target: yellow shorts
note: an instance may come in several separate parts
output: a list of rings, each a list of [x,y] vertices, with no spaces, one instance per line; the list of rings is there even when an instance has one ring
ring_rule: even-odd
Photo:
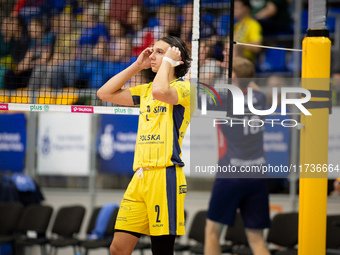
[[[123,197],[117,217],[115,228],[117,230],[129,231],[152,236],[167,235],[185,235],[184,203],[187,187],[185,176],[181,167],[172,166],[165,168],[156,168],[149,170],[144,168],[142,172],[136,171]]]

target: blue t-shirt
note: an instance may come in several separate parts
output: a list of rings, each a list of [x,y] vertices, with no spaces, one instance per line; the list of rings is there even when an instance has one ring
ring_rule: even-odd
[[[102,24],[98,24],[91,28],[83,28],[81,36],[79,40],[79,45],[81,46],[88,45],[92,45],[92,46],[96,45],[100,37],[104,36],[107,40],[107,41],[111,41],[110,40],[109,32],[106,26]]]
[[[248,178],[265,177],[260,173],[240,173],[239,169],[243,166],[265,165],[266,164],[263,146],[263,139],[264,125],[261,127],[261,122],[256,120],[260,120],[260,116],[252,115],[231,115],[230,118],[236,118],[240,120],[228,120],[227,124],[217,125],[221,132],[218,132],[218,136],[223,135],[225,143],[224,154],[220,156],[218,164],[220,166],[234,167],[236,173],[218,172],[216,176],[218,178],[228,178],[228,176],[232,178]],[[254,108],[258,110],[264,110],[266,105],[266,99],[264,94],[258,91],[253,91],[253,96],[252,100]],[[219,93],[222,101],[222,106],[213,104],[208,102],[208,110],[226,111],[227,99],[227,95],[225,94]],[[244,113],[250,113],[247,102],[247,93],[244,93]],[[233,104],[231,100],[231,110],[232,112]],[[221,136],[217,139],[221,142]]]

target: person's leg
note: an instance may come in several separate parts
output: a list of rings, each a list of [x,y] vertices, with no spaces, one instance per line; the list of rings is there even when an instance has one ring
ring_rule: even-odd
[[[210,200],[209,205],[205,230],[205,241],[204,254],[208,255],[212,255],[221,254],[221,250],[219,241],[222,229],[222,225],[234,226],[234,224],[236,213],[241,197],[242,192],[239,192],[239,183],[232,180],[227,179],[217,178],[214,183],[214,185]]]
[[[254,255],[270,255],[270,253],[268,249],[267,248],[266,243],[263,237],[263,230],[259,229],[249,229],[247,228],[245,229],[248,240],[248,242],[252,250]]]
[[[118,231],[116,231],[110,247],[110,254],[113,255],[128,255],[132,254],[133,251],[135,246],[138,241],[139,237],[130,233]]]
[[[264,179],[259,179],[257,180],[253,180],[246,184],[248,188],[244,187],[244,190],[247,194],[240,205],[240,209],[248,240],[248,242],[252,250],[254,255],[268,255],[270,254],[266,246],[266,243],[263,237],[263,229],[270,227],[269,200],[267,181]]]
[[[209,255],[220,255],[221,253],[221,249],[219,241],[222,228],[221,224],[208,219],[206,220],[205,235],[204,254]]]
[[[173,255],[174,245],[176,236],[174,235],[165,235],[161,236],[151,236],[152,252],[153,255]]]

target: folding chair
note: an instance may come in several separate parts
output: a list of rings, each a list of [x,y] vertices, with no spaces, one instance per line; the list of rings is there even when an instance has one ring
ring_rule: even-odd
[[[327,220],[326,239],[326,255],[340,255],[340,215],[327,215]]]
[[[224,238],[225,241],[231,244],[226,244],[221,246],[222,253],[231,253],[232,251],[243,253],[251,253],[248,242],[242,218],[240,214],[241,213],[237,213],[235,217],[234,225],[232,226],[228,226],[227,229],[226,234]]]
[[[80,205],[75,205],[71,206],[67,206],[61,207],[58,211],[52,227],[52,235],[57,235],[57,238],[50,238],[49,241],[51,248],[50,255],[54,249],[56,255],[58,248],[64,248],[62,247],[72,246],[74,250],[74,254],[77,255],[77,248],[79,241],[76,236],[80,231],[84,216],[86,211],[84,206]]]
[[[292,212],[290,213],[281,213],[277,214],[273,217],[269,231],[267,237],[267,242],[272,243],[279,246],[280,248],[270,252],[279,252],[283,253],[286,252],[287,254],[296,252],[295,246],[298,244],[298,212]]]
[[[207,211],[205,210],[201,210],[196,213],[193,220],[191,225],[190,228],[188,236],[189,240],[193,240],[197,243],[193,245],[180,245],[178,244],[176,248],[175,246],[175,251],[183,251],[188,250],[193,254],[203,254],[204,252],[205,227],[206,223]]]
[[[108,254],[110,255],[110,250],[109,250],[112,240],[114,233],[114,229],[115,223],[119,208],[116,208],[113,212],[111,216],[110,220],[108,224],[103,238],[95,239],[81,240],[79,244],[80,246],[81,247],[85,249],[85,255],[86,255],[90,252],[88,251],[95,249],[104,248],[108,249]],[[101,207],[98,207],[93,210],[86,232],[89,236],[95,228],[97,218],[101,209]]]
[[[15,238],[14,233],[21,214],[23,208],[22,204],[12,202],[14,203],[1,203],[0,206],[0,244],[7,244],[5,243],[11,244],[13,251],[15,248],[14,244]]]
[[[21,252],[21,248],[30,247],[34,245],[39,245],[41,249],[41,255],[47,255],[46,248],[46,244],[48,243],[48,239],[46,237],[46,231],[50,221],[53,210],[52,206],[44,205],[31,205],[26,207],[25,207],[21,215],[18,225],[17,230],[20,236],[15,239],[15,245],[17,250]]]

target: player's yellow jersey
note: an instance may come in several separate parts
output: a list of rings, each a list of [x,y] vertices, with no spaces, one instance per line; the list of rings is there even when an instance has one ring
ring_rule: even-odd
[[[134,104],[140,106],[140,112],[134,159],[133,169],[136,170],[141,167],[145,168],[166,167],[175,165],[184,166],[181,156],[181,145],[192,115],[194,107],[194,87],[188,82],[181,79],[178,79],[171,82],[169,86],[176,87],[178,95],[178,105],[172,105],[156,100],[152,96],[152,83],[137,86],[130,88]]]
[[[246,17],[241,21],[235,23],[234,30],[234,40],[238,42],[245,43],[257,43],[262,42],[263,39],[262,34],[262,28],[259,22],[251,17],[249,14],[247,17]],[[248,59],[254,62],[256,57],[256,54],[250,50],[246,48],[244,49],[243,50],[243,55]]]

